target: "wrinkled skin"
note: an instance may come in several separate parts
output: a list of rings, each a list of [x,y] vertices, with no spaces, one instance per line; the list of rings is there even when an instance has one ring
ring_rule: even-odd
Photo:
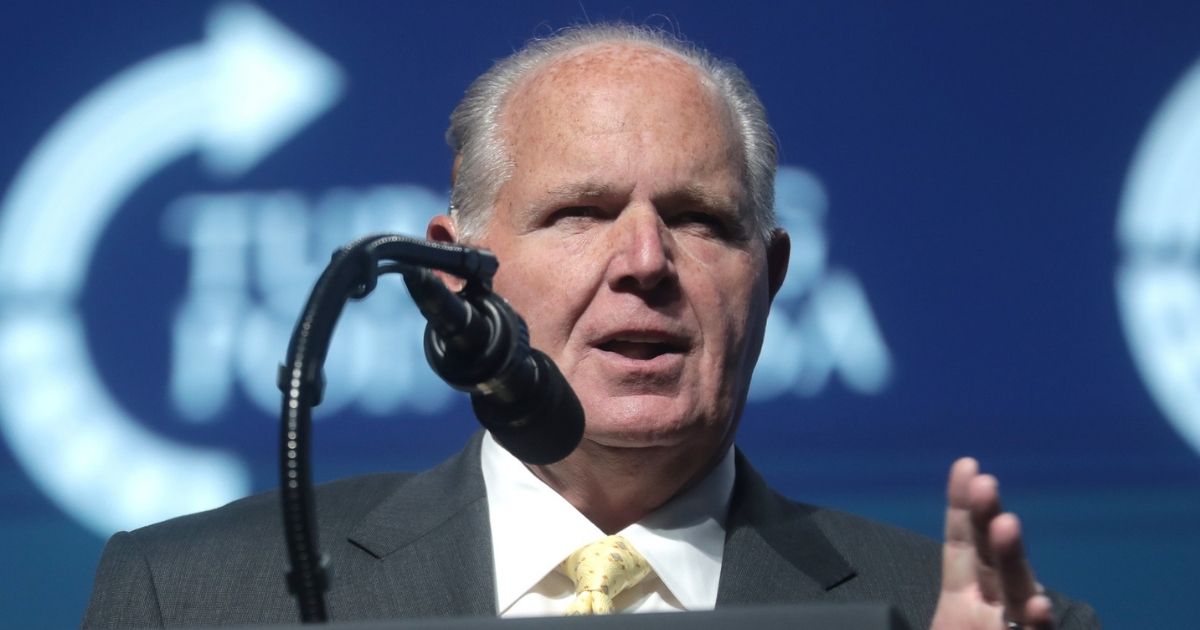
[[[745,209],[741,149],[729,112],[693,68],[673,55],[638,45],[612,44],[586,48],[549,63],[516,88],[501,117],[513,172],[499,191],[485,231],[466,241],[493,251],[502,262],[494,286],[528,321],[532,344],[554,359],[579,396],[587,415],[584,442],[567,460],[532,470],[605,532],[613,533],[642,518],[712,468],[731,444],[760,347],[770,302],[782,282],[791,244],[780,229],[765,243]],[[1054,626],[1048,599],[1041,593],[1023,553],[1015,516],[1001,513],[994,477],[979,474],[973,459],[957,461],[950,475],[942,592],[934,622],[936,629],[1004,629],[1008,618],[1042,629]],[[426,236],[451,243],[461,238],[448,215],[433,218]]]
[[[584,442],[571,458],[537,472],[603,528],[621,528],[664,502],[713,465],[731,442],[761,343],[770,300],[786,269],[788,239],[780,230],[768,244],[759,237],[745,206],[740,142],[724,104],[691,66],[672,55],[645,48],[605,45],[566,57],[534,75],[511,98],[502,117],[515,171],[499,191],[489,225],[475,244],[491,249],[502,262],[494,286],[528,321],[533,345],[552,357],[581,398],[587,420]],[[431,225],[430,238],[454,239],[453,223],[441,216]]]

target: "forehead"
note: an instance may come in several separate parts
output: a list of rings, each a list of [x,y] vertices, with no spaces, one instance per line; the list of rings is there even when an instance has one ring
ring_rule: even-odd
[[[622,97],[638,94],[641,98],[640,109],[648,112],[660,104],[673,101],[672,108],[703,108],[715,111],[727,109],[709,80],[692,64],[675,53],[640,43],[606,43],[593,45],[563,54],[546,62],[514,90],[502,118],[509,128],[539,119],[581,121],[586,108],[599,106],[614,108]]]
[[[550,59],[531,75],[522,87],[526,90],[549,84],[568,84],[578,81],[587,83],[602,79],[629,79],[649,72],[665,78],[676,77],[687,81],[699,83],[704,81],[703,75],[688,61],[676,53],[647,44],[632,42],[596,43],[563,53]]]
[[[723,167],[734,163],[740,171],[739,138],[735,131],[733,114],[709,79],[690,62],[672,52],[639,43],[597,44],[564,54],[545,63],[514,90],[501,116],[502,134],[518,173],[552,155],[561,160],[586,161],[589,153],[598,164],[614,166],[614,162],[634,160],[659,162],[673,158],[696,162],[710,161]]]

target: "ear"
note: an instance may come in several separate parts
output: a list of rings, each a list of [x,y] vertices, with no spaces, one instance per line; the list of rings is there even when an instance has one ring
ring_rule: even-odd
[[[785,278],[790,257],[790,237],[786,231],[781,228],[774,228],[767,249],[768,284],[770,298],[773,299],[781,287]]]
[[[426,239],[433,242],[455,244],[459,242],[456,225],[452,217],[448,214],[438,214],[431,219],[427,227]],[[456,276],[439,271],[433,273],[452,291],[460,291],[465,284],[464,280]]]
[[[431,219],[427,227],[426,236],[427,240],[435,242],[453,244],[458,243],[459,240],[455,223],[452,217],[448,214],[438,214]]]

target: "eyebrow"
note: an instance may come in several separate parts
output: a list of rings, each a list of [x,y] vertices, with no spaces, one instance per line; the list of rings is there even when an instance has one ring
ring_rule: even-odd
[[[548,192],[556,198],[597,198],[610,196],[615,192],[615,188],[611,185],[592,182],[580,182],[561,185],[550,188]]]
[[[677,204],[696,205],[713,210],[722,210],[738,214],[739,206],[736,200],[716,193],[702,186],[696,185],[690,185],[682,189],[670,192],[660,196],[659,201],[668,204]]]
[[[713,209],[737,210],[738,205],[736,201],[715,193],[702,186],[693,184],[678,190],[668,192],[658,196],[659,200],[669,203],[687,203],[699,205]],[[548,190],[549,194],[557,198],[598,198],[614,196],[618,191],[613,185],[594,182],[580,182],[557,185]]]

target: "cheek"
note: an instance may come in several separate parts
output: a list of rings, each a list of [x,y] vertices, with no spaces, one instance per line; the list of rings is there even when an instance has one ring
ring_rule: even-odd
[[[498,272],[494,281],[494,290],[507,300],[525,321],[530,331],[531,339],[534,345],[539,345],[540,338],[548,329],[550,323],[548,319],[552,314],[550,307],[554,299],[546,294],[545,275],[530,272],[524,269],[510,266]]]
[[[719,311],[720,322],[714,322],[711,328],[715,329],[719,326],[719,332],[714,330],[713,338],[719,341],[720,346],[714,354],[710,368],[713,373],[713,386],[715,390],[728,393],[742,380],[740,375],[743,369],[747,369],[746,363],[747,335],[747,320],[739,315],[741,307],[731,300],[720,306]]]
[[[496,252],[501,264],[494,282],[495,291],[509,301],[529,327],[532,345],[558,359],[586,302],[592,280],[588,275],[589,270],[579,263],[583,258],[561,244],[532,242],[523,246],[520,251]],[[505,264],[505,260],[522,262]]]
[[[737,331],[736,346],[737,350],[726,359],[732,373],[738,375],[740,385],[747,385],[758,358],[764,337],[766,321],[770,308],[765,281],[749,286],[744,297],[745,304],[740,311],[739,320],[733,323],[733,329]]]
[[[743,375],[751,370],[759,348],[769,306],[764,282],[746,267],[741,265],[723,269],[723,265],[711,265],[708,270],[715,272],[709,277],[710,286],[703,304],[695,305],[701,314],[707,344],[711,343],[710,353],[711,369],[718,373],[713,376],[727,386],[741,382]]]

